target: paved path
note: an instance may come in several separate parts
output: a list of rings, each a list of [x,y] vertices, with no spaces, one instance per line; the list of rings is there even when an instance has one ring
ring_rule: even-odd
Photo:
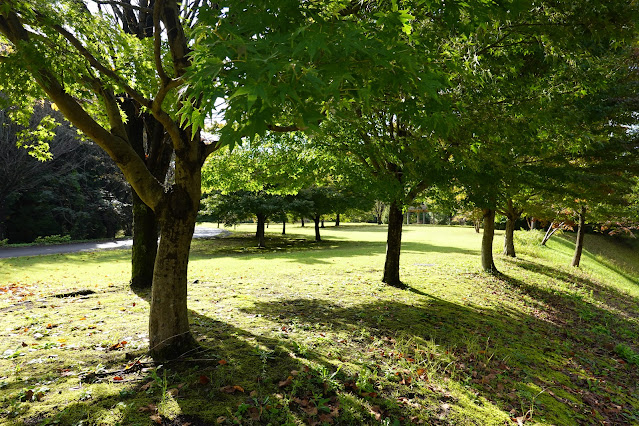
[[[130,248],[133,242],[132,239],[124,239],[110,241],[75,243],[41,246],[11,247],[0,247],[0,258],[7,258],[31,256],[78,252],[83,251]],[[223,229],[204,227],[195,227],[194,238],[207,238],[214,237],[227,232]]]

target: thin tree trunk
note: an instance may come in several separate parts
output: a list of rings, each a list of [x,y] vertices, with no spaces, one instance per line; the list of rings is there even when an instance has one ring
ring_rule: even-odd
[[[305,224],[303,216],[301,219],[301,227],[305,227]]]
[[[488,273],[495,274],[498,272],[495,266],[493,256],[493,243],[495,224],[494,225],[495,215],[495,210],[491,209],[483,209],[483,219],[484,229],[482,239],[481,257],[483,270]]]
[[[285,235],[286,233],[286,218],[283,218],[282,225],[282,235]]]
[[[340,225],[340,214],[338,213],[336,214],[335,227],[339,227]]]
[[[257,226],[256,237],[258,241],[258,247],[260,248],[264,248],[265,246],[265,220],[266,218],[264,214],[257,214]]]
[[[315,228],[315,241],[317,242],[321,241],[320,232],[320,217],[321,216],[317,215],[312,219],[314,220]]]
[[[555,226],[555,221],[553,221],[549,226],[549,227],[543,239],[542,240],[541,245],[545,246],[547,241],[563,226],[565,222],[562,222]]]
[[[574,268],[579,266],[582,253],[583,247],[585,229],[585,223],[586,207],[582,206],[579,213],[579,220],[577,237],[574,255],[571,264]]]
[[[401,242],[403,221],[404,219],[402,212],[401,204],[394,200],[389,207],[389,213],[387,237],[386,256],[384,269],[383,282],[394,287],[403,288],[403,284],[400,279],[399,271],[400,267],[400,263]]]
[[[480,233],[481,225],[481,221],[479,220],[474,220],[474,228],[476,233]]]
[[[153,275],[158,243],[158,227],[155,213],[145,204],[142,201],[134,191],[132,191],[133,207],[133,234],[132,257],[132,266],[131,287],[134,289],[150,289],[153,281]]]
[[[323,217],[321,220],[321,228],[325,228],[325,225]]]

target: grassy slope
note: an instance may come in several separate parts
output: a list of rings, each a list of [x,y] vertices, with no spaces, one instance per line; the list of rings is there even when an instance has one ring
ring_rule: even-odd
[[[637,249],[589,235],[581,270],[568,267],[573,247],[569,237],[552,239],[546,249],[536,246],[533,233],[518,233],[518,259],[495,258],[502,275],[494,277],[479,272],[480,235],[469,228],[412,226],[405,229],[402,257],[402,278],[411,289],[402,291],[380,285],[384,254],[385,227],[353,225],[323,230],[324,243],[310,243],[312,228],[288,227],[288,237],[278,237],[279,227],[271,227],[269,250],[256,250],[247,235],[254,228],[241,226],[232,238],[194,242],[189,280],[189,299],[194,333],[206,349],[191,360],[156,369],[142,356],[146,347],[147,295],[136,295],[127,290],[129,252],[117,251],[0,260],[0,369],[0,421],[16,424],[153,424],[153,419],[232,424],[317,424],[322,421],[343,424],[501,424],[518,420],[530,424],[639,424],[639,356],[632,358],[639,348],[639,278]],[[59,298],[52,295],[90,288],[95,294]]]

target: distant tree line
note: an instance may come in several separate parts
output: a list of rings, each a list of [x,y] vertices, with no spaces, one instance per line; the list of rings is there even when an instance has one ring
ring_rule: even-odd
[[[25,131],[37,134],[37,124],[44,118],[58,115],[49,104],[40,104],[35,106],[28,129],[11,122],[5,110],[0,110],[0,240],[6,240],[10,243],[31,243],[38,237],[54,235],[67,235],[74,239],[114,238],[119,231],[131,232],[131,199],[129,187],[121,173],[105,153],[90,141],[81,140],[76,131],[68,125],[58,126],[49,145],[50,160],[44,161],[34,158],[25,147],[17,145],[18,134]]]

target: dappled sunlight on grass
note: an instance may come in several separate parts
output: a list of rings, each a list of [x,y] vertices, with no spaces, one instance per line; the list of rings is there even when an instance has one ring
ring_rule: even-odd
[[[193,333],[203,350],[187,359],[159,368],[145,358],[148,294],[135,295],[128,288],[128,251],[1,260],[7,282],[48,282],[36,293],[1,297],[0,306],[3,327],[0,366],[0,409],[18,423],[39,424],[47,420],[69,425],[84,420],[86,424],[149,424],[154,417],[195,424],[270,424],[329,422],[354,425],[396,421],[402,424],[502,424],[518,420],[546,424],[610,423],[629,424],[639,421],[638,368],[614,351],[620,343],[639,353],[639,297],[632,288],[638,277],[619,260],[607,260],[586,252],[581,269],[569,268],[572,247],[569,240],[553,238],[545,249],[518,237],[519,258],[495,257],[500,275],[480,273],[479,254],[480,235],[465,227],[410,226],[405,228],[401,276],[409,289],[398,290],[380,283],[385,249],[385,225],[352,225],[322,228],[322,243],[313,242],[313,228],[288,225],[286,237],[279,226],[269,226],[266,250],[255,247],[253,226],[242,225],[229,237],[194,242],[189,272],[189,306]],[[71,289],[89,289],[94,293],[55,298]],[[502,241],[495,239],[496,252]]]

